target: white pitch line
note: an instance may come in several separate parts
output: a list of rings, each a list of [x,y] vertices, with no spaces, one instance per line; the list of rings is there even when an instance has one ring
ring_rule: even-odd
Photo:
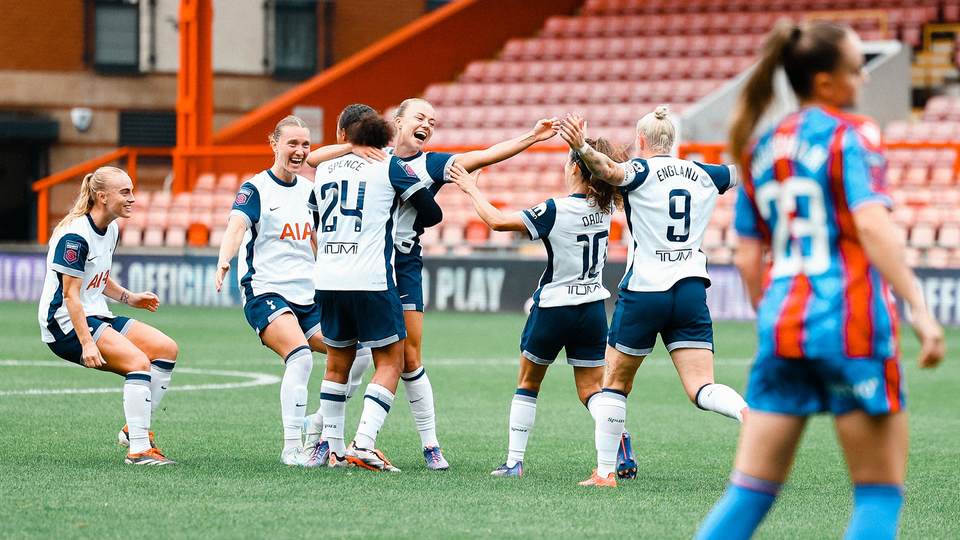
[[[194,385],[172,385],[169,390],[185,391],[230,389],[268,385],[280,382],[281,378],[274,375],[262,373],[229,371],[209,370],[190,368],[177,368],[176,373],[184,373],[247,378],[251,380],[232,383],[218,383]],[[0,396],[9,395],[50,395],[116,393],[122,392],[122,386],[110,388],[60,389],[33,389],[13,391],[0,391]],[[66,367],[76,366],[67,362],[0,360],[0,366]]]

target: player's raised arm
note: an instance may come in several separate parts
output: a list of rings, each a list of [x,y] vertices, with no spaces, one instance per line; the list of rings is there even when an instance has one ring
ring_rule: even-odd
[[[463,153],[456,156],[455,163],[459,164],[468,172],[472,172],[480,168],[502,161],[520,153],[535,144],[552,138],[558,131],[560,127],[560,121],[556,117],[552,118],[539,120],[532,130],[519,137],[498,143],[486,149]]]
[[[527,229],[518,213],[506,215],[487,201],[477,186],[477,181],[480,171],[470,175],[466,169],[456,162],[450,169],[448,175],[448,180],[455,184],[465,193],[469,196],[478,215],[486,224],[496,231],[518,231],[523,232]]]
[[[571,148],[580,155],[592,175],[612,185],[619,186],[624,182],[626,175],[623,165],[613,160],[608,156],[595,150],[586,143],[586,121],[577,113],[568,114],[566,118],[560,121],[560,135]]]
[[[388,155],[381,149],[373,147],[360,145],[354,145],[350,143],[343,143],[324,146],[316,149],[310,152],[306,159],[307,164],[313,167],[317,167],[321,163],[351,153],[363,158],[369,162],[380,161],[384,161]]]

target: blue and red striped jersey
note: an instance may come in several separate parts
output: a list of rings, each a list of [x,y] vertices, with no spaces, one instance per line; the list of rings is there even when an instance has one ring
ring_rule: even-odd
[[[744,187],[737,200],[735,226],[738,235],[762,239],[771,249],[772,260],[758,312],[758,353],[788,358],[868,357],[886,359],[898,357],[898,319],[889,288],[864,253],[853,220],[853,211],[875,203],[893,208],[885,177],[885,162],[879,126],[869,118],[847,114],[834,109],[810,105],[790,115],[758,139],[745,154]]]

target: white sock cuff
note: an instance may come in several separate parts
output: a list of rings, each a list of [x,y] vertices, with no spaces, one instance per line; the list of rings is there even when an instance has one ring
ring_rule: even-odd
[[[420,366],[419,368],[411,372],[402,373],[401,378],[405,383],[409,383],[415,381],[421,377],[425,376],[425,370],[423,366]]]
[[[364,398],[369,399],[378,404],[388,413],[393,402],[395,395],[383,386],[373,383],[369,383],[366,388]]]
[[[151,362],[151,369],[154,370],[154,369],[161,372],[172,372],[175,366],[175,361],[171,360],[163,359],[156,359]]]
[[[296,348],[287,355],[284,359],[285,364],[289,364],[291,362],[300,360],[306,357],[313,358],[312,354],[312,350],[308,346],[304,345]]]
[[[152,379],[150,372],[146,371],[130,371],[125,377],[125,384],[143,385],[149,387]]]
[[[347,386],[348,385],[325,380],[321,384],[320,400],[330,400],[334,401],[345,402]]]
[[[623,403],[624,408],[627,397],[627,395],[621,392],[614,390],[607,389],[603,389],[601,393],[600,397],[615,401]]]

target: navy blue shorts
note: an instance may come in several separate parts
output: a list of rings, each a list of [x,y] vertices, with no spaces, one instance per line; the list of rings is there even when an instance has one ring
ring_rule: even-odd
[[[395,262],[396,282],[403,310],[423,312],[424,308],[422,277],[423,260],[421,256],[412,254],[405,254],[396,249],[395,254]]]
[[[75,330],[71,330],[68,334],[52,343],[47,344],[54,353],[61,358],[79,365],[84,366],[82,358],[82,348]],[[126,335],[135,320],[124,316],[113,317],[102,317],[90,316],[86,318],[92,336],[95,343],[107,328],[111,327],[122,335]]]
[[[746,400],[751,410],[795,416],[806,416],[822,412],[829,412],[838,416],[859,409],[870,415],[883,415],[907,409],[903,378],[899,360],[895,358],[887,359],[876,358],[796,359],[787,359],[776,357],[759,357],[755,362],[748,377]]]
[[[350,347],[358,343],[364,347],[374,348],[389,345],[406,337],[405,323],[398,292],[395,287],[384,291],[316,291],[316,302],[320,306],[321,320],[324,331],[323,341],[328,345],[339,348]]]
[[[321,329],[321,321],[320,310],[316,301],[310,305],[300,305],[288,301],[281,295],[274,293],[266,293],[253,297],[244,304],[244,313],[248,322],[256,331],[258,335],[276,318],[285,313],[290,313],[295,316],[301,329],[308,340]]]
[[[532,362],[542,365],[550,365],[555,361],[561,349],[565,347],[568,364],[578,367],[598,367],[604,365],[605,342],[608,328],[603,300],[580,305],[543,308],[535,305],[528,318],[521,337],[521,354]]]
[[[636,356],[644,356],[652,353],[658,332],[668,351],[680,348],[700,348],[713,350],[712,320],[706,302],[706,285],[701,278],[685,278],[674,284],[668,291],[654,292],[620,291],[613,316],[608,341],[609,345],[624,353]]]

